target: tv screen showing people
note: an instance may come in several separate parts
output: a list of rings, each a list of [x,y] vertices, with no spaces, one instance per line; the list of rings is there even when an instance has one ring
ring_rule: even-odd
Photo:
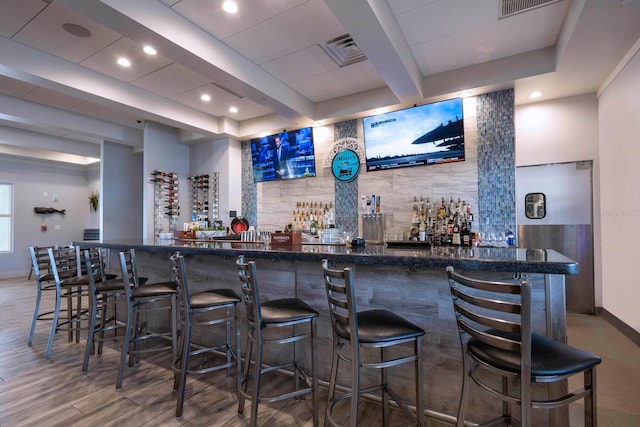
[[[250,140],[251,146],[254,182],[259,182],[311,177],[316,175],[312,127],[307,127],[292,131],[284,131],[271,135]]]
[[[464,161],[465,157],[464,142],[463,105],[461,97],[449,100],[405,109],[363,118],[364,136],[364,143],[366,159],[366,171],[372,171],[404,167]]]

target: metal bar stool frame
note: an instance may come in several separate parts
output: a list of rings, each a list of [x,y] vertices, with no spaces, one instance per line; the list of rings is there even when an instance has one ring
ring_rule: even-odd
[[[84,372],[88,371],[90,356],[95,353],[95,344],[98,343],[97,354],[102,354],[105,333],[113,331],[115,336],[119,330],[125,331],[126,323],[116,321],[116,306],[117,300],[126,294],[123,280],[108,280],[105,270],[104,251],[100,248],[90,248],[83,251],[84,269],[89,280],[90,292],[89,325],[82,370]]]
[[[463,367],[463,382],[457,418],[457,427],[464,427],[470,386],[473,382],[492,395],[503,401],[503,414],[481,425],[489,425],[504,421],[510,424],[512,420],[511,406],[514,402],[520,406],[520,422],[523,427],[532,427],[532,408],[552,409],[566,405],[584,397],[584,417],[585,426],[593,427],[597,426],[596,367],[602,360],[598,356],[532,332],[531,283],[527,279],[517,282],[489,281],[468,277],[455,272],[452,266],[446,268],[461,343]],[[565,394],[544,399],[533,399],[531,387],[532,383],[551,383],[561,381],[583,373],[583,386]],[[480,375],[479,370],[495,374],[501,378],[501,387],[495,387],[487,375]],[[513,392],[511,382],[517,378],[520,385],[518,394]]]
[[[422,345],[424,330],[387,310],[369,310],[362,312],[357,311],[354,288],[353,272],[351,268],[331,269],[327,259],[322,259],[322,265],[325,287],[329,305],[333,335],[333,350],[325,424],[339,426],[332,413],[335,405],[346,399],[350,399],[350,425],[354,427],[358,426],[358,401],[362,394],[381,391],[382,397],[383,425],[389,425],[389,397],[421,427],[424,423]],[[387,368],[408,363],[414,363],[415,387],[415,412],[394,391],[389,385],[387,379]],[[335,397],[337,377],[340,361],[348,362],[351,366],[351,390]],[[368,387],[360,388],[360,373],[362,368],[380,369],[380,384]],[[413,344],[413,354],[404,355],[389,360],[384,349],[405,344]],[[379,349],[379,358],[365,361],[361,356],[361,349]]]
[[[313,417],[313,426],[317,427],[319,422],[318,405],[317,349],[316,344],[317,328],[316,321],[319,313],[298,298],[286,298],[261,302],[255,261],[246,262],[242,254],[236,260],[247,317],[247,342],[243,372],[239,393],[238,413],[243,414],[246,398],[252,402],[252,410],[249,426],[255,427],[257,423],[259,402],[269,403],[291,398],[300,398],[308,393],[312,394]],[[261,378],[264,374],[277,372],[289,368],[293,368],[294,390],[277,395],[261,396],[260,389]],[[272,366],[264,366],[263,361],[263,346],[272,344],[293,344],[292,361]],[[296,343],[305,340],[309,340],[311,349],[311,376],[306,372],[297,360]],[[282,332],[283,328],[289,328],[290,334],[271,337],[267,330]],[[250,392],[248,385],[252,378],[254,384]],[[305,383],[306,387],[300,388],[300,379]],[[300,330],[300,326],[307,326]]]
[[[76,247],[72,246],[61,246],[47,248],[50,268],[56,288],[55,306],[52,316],[52,320],[45,358],[50,360],[55,333],[62,328],[66,329],[68,333],[68,341],[72,342],[75,332],[75,341],[79,342],[80,330],[84,329],[81,322],[88,310],[84,308],[82,302],[84,298],[89,296],[89,284],[85,277],[80,276],[81,266],[77,264],[77,256]],[[66,320],[60,321],[60,312],[67,312]],[[61,308],[63,297],[67,303],[67,309]]]
[[[51,310],[40,313],[40,309],[43,293],[47,291],[56,291],[56,286],[51,268],[51,264],[48,252],[48,248],[55,248],[55,246],[30,246],[29,251],[32,264],[31,270],[35,276],[36,284],[36,298],[33,316],[28,339],[28,345],[31,346],[35,332],[37,321],[42,320],[53,321],[53,315],[56,310]]]
[[[129,357],[129,367],[133,367],[135,363],[139,362],[141,354],[161,351],[172,350],[172,357],[171,366],[174,366],[177,356],[177,306],[177,292],[174,282],[148,283],[140,285],[136,264],[134,249],[130,249],[119,252],[120,263],[127,304],[127,318],[116,385],[116,389],[121,389],[123,382],[127,357]],[[167,332],[154,332],[148,329],[146,323],[142,321],[142,315],[146,315],[151,312],[164,311],[170,310],[171,331]],[[148,348],[140,348],[141,342],[147,342],[153,339],[168,340],[169,344],[164,346]]]
[[[174,389],[178,390],[176,417],[182,417],[187,376],[189,374],[203,374],[220,370],[227,369],[227,375],[231,375],[234,365],[236,369],[236,382],[235,386],[236,396],[240,387],[241,371],[241,344],[240,331],[237,320],[237,306],[241,303],[241,299],[232,289],[212,289],[191,294],[189,287],[184,256],[177,252],[170,257],[173,275],[175,279],[178,295],[178,307],[180,323],[178,349],[178,355],[174,365]],[[225,343],[208,346],[192,343],[192,332],[194,328],[208,327],[216,325],[225,325]],[[217,363],[205,359],[206,354],[219,354],[225,357],[225,363]],[[195,367],[190,367],[190,360],[197,356],[201,356],[203,361]],[[218,312],[216,317],[202,315]],[[235,335],[235,346],[231,344],[233,335]],[[234,333],[232,335],[232,324]]]

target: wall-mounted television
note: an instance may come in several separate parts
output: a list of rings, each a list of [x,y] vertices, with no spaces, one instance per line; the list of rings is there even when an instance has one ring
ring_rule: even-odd
[[[366,171],[372,171],[405,167],[463,161],[465,160],[464,140],[463,107],[461,97],[449,100],[428,104],[363,118],[364,134],[364,144],[366,160]]]
[[[275,134],[250,140],[251,148],[254,182],[272,181],[316,176],[313,134],[311,126],[292,131],[285,131]]]

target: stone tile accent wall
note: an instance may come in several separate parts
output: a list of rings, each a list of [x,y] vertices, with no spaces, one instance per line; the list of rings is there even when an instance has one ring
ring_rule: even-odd
[[[336,215],[336,223],[345,231],[355,237],[358,233],[358,184],[359,178],[349,182],[341,182],[334,179]],[[353,138],[357,138],[358,134],[358,120],[353,120],[337,123],[334,125],[334,141],[349,137]],[[362,169],[360,173],[365,173]]]
[[[511,89],[482,95],[477,97],[478,131],[478,192],[480,225],[480,231],[487,234],[496,233],[503,233],[509,229],[515,233],[516,225],[515,173],[515,136],[514,113],[514,91]]]
[[[249,224],[257,224],[257,200],[256,183],[254,183],[250,140],[241,143],[241,159],[242,163],[241,167],[242,187],[241,208],[241,212],[238,213],[239,216],[243,216],[248,220]]]

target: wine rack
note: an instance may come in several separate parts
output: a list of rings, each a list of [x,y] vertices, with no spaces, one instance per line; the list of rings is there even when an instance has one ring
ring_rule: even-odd
[[[177,228],[177,224],[180,212],[179,207],[179,182],[177,173],[154,170],[151,174],[150,181],[154,186],[154,236],[158,238],[161,232],[174,232]]]
[[[192,221],[206,221],[211,222],[217,220],[219,216],[218,193],[219,173],[215,172],[208,174],[193,175],[189,177],[191,184],[191,211]]]

